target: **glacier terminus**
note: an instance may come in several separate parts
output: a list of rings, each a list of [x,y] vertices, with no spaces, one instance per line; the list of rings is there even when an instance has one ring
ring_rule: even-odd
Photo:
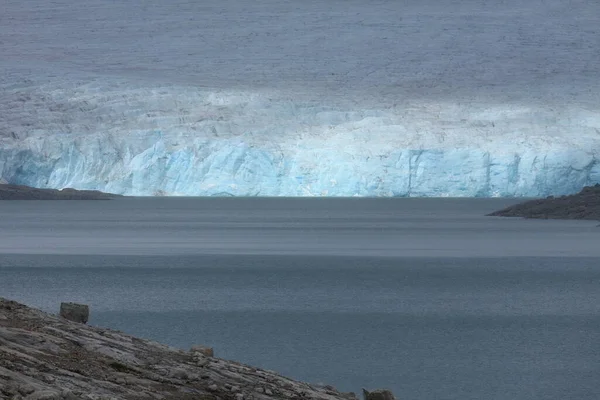
[[[600,181],[600,5],[589,2],[573,7],[563,0],[522,2],[449,1],[272,1],[172,2],[156,3],[59,0],[44,6],[34,1],[4,1],[0,29],[0,181],[49,188],[95,189],[120,194],[146,196],[411,196],[460,197],[539,196],[569,194]]]

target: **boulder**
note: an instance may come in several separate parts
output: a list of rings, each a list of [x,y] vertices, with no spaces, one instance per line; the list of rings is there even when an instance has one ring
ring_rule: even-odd
[[[60,306],[60,316],[68,320],[84,324],[88,322],[89,316],[89,309],[88,305],[73,303],[67,303],[63,302]]]
[[[390,390],[384,389],[378,389],[371,391],[367,391],[367,390],[363,388],[362,391],[363,389],[364,400],[395,400],[395,398],[393,394]]]

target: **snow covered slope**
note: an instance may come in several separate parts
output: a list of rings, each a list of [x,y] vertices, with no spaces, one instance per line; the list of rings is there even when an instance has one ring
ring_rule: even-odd
[[[572,193],[600,179],[600,4],[595,2],[553,0],[523,3],[514,0],[495,4],[481,0],[432,1],[274,1],[166,2],[58,1],[51,3],[6,0],[0,22],[0,180],[40,187],[94,189],[132,195],[392,196],[536,196]]]

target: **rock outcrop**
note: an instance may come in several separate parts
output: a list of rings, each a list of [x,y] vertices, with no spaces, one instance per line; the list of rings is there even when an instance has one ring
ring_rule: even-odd
[[[510,206],[504,209],[488,214],[490,216],[518,217],[544,219],[571,219],[600,220],[600,184],[586,187],[580,192],[573,195],[556,197],[550,196],[544,199],[538,199],[525,202]]]
[[[53,189],[41,189],[20,185],[4,184],[0,183],[0,200],[106,200],[121,196],[114,194],[91,190],[79,190],[67,188],[61,190]]]
[[[291,400],[344,400],[357,399],[352,393],[342,393],[329,386],[321,387],[293,380],[272,372],[235,362],[208,356],[208,351],[184,351],[108,329],[103,329],[74,322],[31,308],[13,301],[0,298],[0,399],[29,400],[99,400],[103,399],[226,400],[270,400],[274,399]]]

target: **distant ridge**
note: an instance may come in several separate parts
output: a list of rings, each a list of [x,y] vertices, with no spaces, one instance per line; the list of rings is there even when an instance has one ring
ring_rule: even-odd
[[[53,189],[42,189],[21,185],[16,185],[0,183],[0,200],[108,200],[117,197],[121,197],[120,195],[91,190],[79,190],[67,188],[61,190]]]
[[[595,184],[597,185],[584,187],[579,193],[572,195],[556,197],[550,196],[544,199],[538,199],[525,202],[510,206],[487,215],[492,216],[517,217],[545,219],[569,219],[600,220],[600,184]]]

